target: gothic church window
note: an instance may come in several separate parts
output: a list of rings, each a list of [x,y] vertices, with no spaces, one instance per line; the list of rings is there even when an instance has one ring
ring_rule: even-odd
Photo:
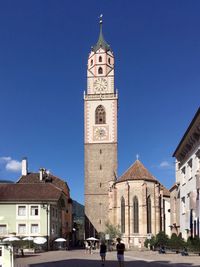
[[[121,199],[121,232],[124,233],[125,233],[125,201],[123,197]]]
[[[139,233],[139,211],[138,198],[135,196],[133,199],[133,232],[135,233]]]
[[[151,223],[152,220],[151,215],[151,199],[149,195],[147,198],[147,233],[151,233],[152,232]]]
[[[93,60],[92,59],[90,63],[92,67],[93,64]]]
[[[96,108],[95,115],[95,123],[98,124],[105,124],[106,122],[106,115],[105,108],[101,105],[100,105]]]
[[[99,62],[102,62],[102,58],[103,57],[99,56]]]
[[[103,74],[103,70],[102,67],[99,67],[98,70],[98,74]]]
[[[111,61],[109,57],[108,59],[108,63],[111,64]]]

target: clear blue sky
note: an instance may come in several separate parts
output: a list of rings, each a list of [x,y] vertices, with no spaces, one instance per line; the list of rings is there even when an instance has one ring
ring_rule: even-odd
[[[83,92],[86,88],[86,71],[87,57],[91,47],[97,41],[99,32],[98,17],[102,12],[104,16],[103,30],[105,39],[111,46],[115,55],[115,86],[119,91],[118,142],[118,175],[122,174],[136,159],[136,154],[140,154],[140,159],[153,175],[169,188],[175,180],[174,169],[174,161],[172,154],[199,106],[200,90],[200,1],[169,0],[165,1],[155,0],[112,0],[85,0],[63,1],[8,0],[0,2],[0,112],[1,116],[0,125],[0,179],[10,179],[15,181],[20,176],[19,163],[24,155],[28,157],[30,171],[36,171],[41,167],[45,167],[55,174],[66,180],[70,186],[72,198],[82,203],[84,199],[84,165],[83,142]]]

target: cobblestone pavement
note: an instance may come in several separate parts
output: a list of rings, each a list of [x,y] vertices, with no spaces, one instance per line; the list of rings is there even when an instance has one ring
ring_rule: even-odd
[[[98,252],[91,254],[86,254],[84,250],[73,250],[69,251],[54,251],[46,252],[38,254],[31,255],[15,259],[15,267],[53,267],[51,266],[60,267],[93,267],[97,266],[101,267],[100,257]],[[191,256],[182,256],[179,254],[158,254],[158,252],[146,251],[125,251],[125,267],[161,267],[165,266],[174,267],[185,267],[200,266],[200,256],[195,255]],[[116,252],[107,252],[105,267],[118,267],[118,263],[116,259]]]

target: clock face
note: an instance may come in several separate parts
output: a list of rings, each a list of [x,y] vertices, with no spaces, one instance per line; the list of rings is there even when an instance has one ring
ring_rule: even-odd
[[[97,140],[105,140],[107,137],[108,132],[106,127],[95,127],[94,130],[94,139]]]
[[[95,80],[94,83],[94,89],[95,93],[99,93],[106,92],[107,90],[107,82],[105,78],[99,78]]]

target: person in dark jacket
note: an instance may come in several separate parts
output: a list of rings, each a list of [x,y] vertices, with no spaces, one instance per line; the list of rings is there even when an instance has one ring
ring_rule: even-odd
[[[124,255],[125,247],[124,243],[122,243],[120,238],[117,238],[117,241],[118,243],[116,247],[117,253],[117,258],[119,263],[119,267],[124,267]]]
[[[102,241],[100,247],[100,254],[102,265],[103,266],[104,266],[106,257],[107,247],[104,241]]]

